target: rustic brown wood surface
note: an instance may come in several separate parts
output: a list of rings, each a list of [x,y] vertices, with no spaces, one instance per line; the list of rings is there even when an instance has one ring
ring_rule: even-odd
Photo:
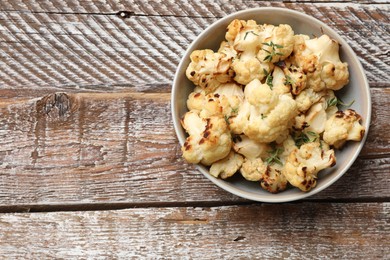
[[[0,258],[75,258],[104,259],[137,257],[142,258],[259,258],[313,259],[318,258],[385,259],[390,251],[389,221],[390,209],[390,108],[390,1],[239,1],[183,0],[173,1],[55,0],[51,1],[3,0],[0,4],[0,213]],[[279,205],[255,204],[219,189],[181,158],[180,148],[174,132],[170,112],[170,95],[172,79],[182,54],[194,38],[205,28],[219,18],[236,11],[261,6],[285,7],[309,14],[333,27],[351,46],[357,54],[365,70],[371,88],[373,111],[369,137],[359,157],[350,170],[335,184],[304,202]]]

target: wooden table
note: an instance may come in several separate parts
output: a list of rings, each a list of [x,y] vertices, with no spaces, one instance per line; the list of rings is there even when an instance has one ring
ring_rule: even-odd
[[[171,1],[57,0],[0,0],[0,257],[6,259],[46,258],[114,259],[118,258],[227,259],[281,258],[302,259],[342,258],[347,259],[390,259],[390,130],[390,51],[390,1],[264,1],[180,0]],[[170,111],[170,95],[172,79],[180,59],[190,42],[204,29],[219,18],[238,10],[263,6],[285,7],[309,14],[335,28],[356,52],[366,71],[372,93],[373,113],[369,137],[360,156],[350,170],[332,186],[317,195],[299,202],[280,204],[254,203],[229,194],[211,183],[192,166],[184,162],[173,127]]]

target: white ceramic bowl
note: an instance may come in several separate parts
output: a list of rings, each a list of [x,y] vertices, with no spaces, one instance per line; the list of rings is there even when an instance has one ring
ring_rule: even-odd
[[[349,63],[350,83],[341,90],[336,92],[336,95],[344,101],[356,100],[351,108],[356,110],[363,117],[363,124],[366,129],[365,136],[361,142],[350,142],[340,151],[336,151],[337,165],[331,168],[320,172],[319,174],[317,186],[309,192],[303,192],[296,188],[289,189],[277,194],[271,194],[261,188],[258,182],[251,182],[244,180],[238,173],[229,180],[224,180],[215,178],[208,173],[208,168],[202,165],[197,165],[200,172],[215,184],[221,188],[238,196],[255,201],[266,202],[287,202],[302,199],[313,195],[321,191],[329,186],[337,180],[348,170],[355,160],[361,150],[366,139],[371,117],[371,100],[368,82],[362,67],[356,55],[344,39],[328,26],[315,18],[299,12],[281,8],[267,8],[250,9],[234,13],[223,18],[212,24],[206,29],[194,40],[185,53],[179,65],[174,78],[171,100],[171,105],[174,127],[181,146],[185,142],[186,134],[180,123],[180,118],[187,112],[186,101],[189,94],[194,89],[194,85],[186,78],[185,71],[190,61],[190,54],[195,50],[208,48],[217,51],[220,43],[224,38],[227,25],[234,19],[238,19],[247,20],[252,19],[261,24],[267,23],[276,25],[285,23],[290,25],[296,34],[302,33],[303,34],[320,36],[322,32],[341,43],[340,54],[341,60]]]

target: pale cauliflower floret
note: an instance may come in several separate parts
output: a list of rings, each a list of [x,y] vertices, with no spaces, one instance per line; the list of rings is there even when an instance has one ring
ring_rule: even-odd
[[[253,56],[245,55],[246,56],[241,55],[239,59],[235,59],[232,65],[233,71],[234,69],[235,75],[234,80],[239,83],[245,85],[252,81],[253,79],[257,79],[261,80],[267,75],[263,72],[272,70],[272,63],[266,63],[260,62],[257,58]]]
[[[320,142],[312,142],[301,145],[300,149],[296,148],[290,154],[282,170],[283,175],[285,176],[290,184],[298,188],[303,191],[308,191],[315,187],[317,183],[317,176],[318,172],[326,168],[334,166],[336,162],[334,151],[329,149],[329,147],[324,143],[320,144]]]
[[[269,25],[265,25],[260,37],[262,38],[263,46],[258,52],[257,56],[260,61],[268,61],[274,63],[285,59],[292,53],[294,45],[294,33],[290,25],[284,24],[280,24],[279,26]]]
[[[284,140],[288,135],[288,131],[289,125],[292,119],[296,116],[297,112],[297,108],[295,100],[291,96],[287,95],[281,95],[277,104],[273,110],[268,114],[264,115],[253,113],[250,114],[249,120],[248,124],[244,130],[244,134],[250,138],[259,142],[271,142],[275,141],[279,142]]]
[[[230,151],[229,155],[223,159],[216,162],[211,165],[210,170],[210,174],[215,177],[220,177],[221,179],[225,179],[230,177],[234,175],[241,167],[243,163],[244,159],[244,157],[239,154],[235,153],[234,151]]]
[[[305,112],[314,104],[318,102],[321,98],[322,97],[321,92],[316,92],[312,89],[304,89],[295,99],[297,103],[298,109],[301,112]]]
[[[302,113],[295,118],[295,122],[294,127],[297,130],[301,130],[306,129],[306,131],[310,131],[318,133],[322,133],[325,129],[325,123],[333,114],[337,112],[337,106],[333,105],[334,106],[328,106],[328,101],[330,97],[335,97],[332,90],[327,90],[321,92],[315,93],[319,96],[323,95],[322,96],[317,103],[313,104],[310,108],[306,113]]]
[[[266,163],[263,162],[261,158],[250,159],[246,158],[245,158],[241,168],[240,171],[242,175],[246,180],[251,181],[260,181],[262,177],[265,173],[267,171],[267,167]]]
[[[257,112],[264,115],[269,113],[278,103],[278,94],[272,91],[270,87],[266,84],[262,84],[257,78],[248,84],[245,88],[244,93],[246,100],[253,106],[257,107]]]
[[[267,151],[271,150],[269,144],[265,143],[259,143],[251,139],[244,135],[240,135],[235,138],[233,146],[234,151],[235,151],[240,154],[241,154],[246,158],[250,159],[254,159],[260,157],[267,157]]]
[[[239,106],[238,110],[237,115],[229,117],[228,120],[229,125],[230,129],[233,134],[242,134],[249,121],[249,117],[254,108],[245,98],[244,101],[241,106]]]
[[[230,132],[226,123],[223,117],[215,116],[206,119],[201,117],[194,111],[190,111],[185,114],[181,122],[183,127],[189,135],[182,147],[183,157],[190,163],[198,163],[200,162],[205,165],[209,165],[227,156],[231,150],[232,142]]]
[[[318,38],[311,39],[307,36],[297,35],[295,37],[294,55],[292,59],[307,75],[307,86],[317,91],[320,91],[326,88],[334,90],[339,90],[349,82],[348,64],[341,62],[339,55],[339,43],[325,35]]]
[[[290,87],[285,84],[286,82],[286,77],[283,71],[280,67],[276,66],[275,66],[273,71],[272,74],[272,80],[273,92],[275,92],[277,94],[286,94],[290,92]]]
[[[323,140],[330,145],[332,145],[338,149],[342,147],[347,140],[360,141],[363,137],[365,132],[365,128],[360,124],[361,116],[351,109],[347,109],[346,111],[338,111],[331,117],[326,121],[324,134],[323,135]]]
[[[281,167],[272,165],[267,165],[261,158],[249,159],[245,158],[244,162],[240,170],[241,173],[244,178],[249,181],[259,181],[262,188],[272,193],[276,193],[286,189],[287,181],[283,174],[281,172]]]
[[[212,92],[214,90],[222,83],[228,82],[232,80],[233,72],[230,68],[232,62],[232,58],[223,53],[215,53],[214,51],[207,49],[203,50],[196,50],[192,52],[190,56],[191,62],[187,68],[186,73],[187,78],[192,81],[195,85],[200,87],[208,92]]]

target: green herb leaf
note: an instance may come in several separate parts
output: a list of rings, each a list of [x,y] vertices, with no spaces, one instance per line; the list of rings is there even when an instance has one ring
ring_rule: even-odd
[[[284,55],[282,54],[284,53],[276,52],[276,49],[280,49],[284,47],[282,45],[274,44],[271,40],[269,43],[265,42],[261,44],[268,46],[272,48],[271,51],[267,50],[263,48],[264,51],[270,54],[266,56],[263,61],[267,61],[271,62],[274,56],[278,55],[280,56]]]
[[[261,119],[264,119],[268,117],[263,114],[261,114]]]
[[[352,106],[352,104],[356,101],[354,100],[353,100],[347,104],[345,103],[340,99],[336,97],[334,97],[330,99],[327,102],[327,107],[336,106],[340,106],[348,108],[348,107]]]
[[[293,79],[288,75],[286,75],[286,79],[284,83],[284,85],[293,85],[295,83]]]
[[[251,33],[257,36],[260,36],[252,31],[248,31],[245,33],[244,40],[246,40],[248,34]]]
[[[278,147],[277,149],[274,145],[273,150],[267,151],[270,156],[266,159],[266,163],[269,165],[276,163],[280,165],[283,165],[280,159],[279,155],[284,151],[283,148]]]
[[[312,131],[309,131],[305,133],[304,132],[300,132],[298,135],[294,135],[294,139],[296,146],[300,148],[303,144],[311,142],[315,142],[319,136],[318,135],[318,134]],[[310,137],[309,136],[315,137],[312,140]]]
[[[270,87],[271,91],[273,89],[273,85],[272,80],[273,82],[273,76],[271,75],[271,71],[269,74],[264,68],[263,70],[264,74],[266,77],[266,84]]]

